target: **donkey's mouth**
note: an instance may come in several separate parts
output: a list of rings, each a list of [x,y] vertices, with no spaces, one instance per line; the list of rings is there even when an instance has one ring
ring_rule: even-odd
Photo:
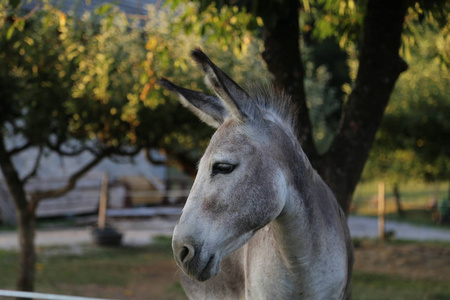
[[[201,282],[205,281],[209,279],[218,273],[219,269],[219,265],[220,265],[216,255],[212,255],[207,262],[203,268],[204,269],[188,269],[186,270],[189,276]]]
[[[202,282],[207,280],[218,273],[218,264],[215,258],[217,256],[213,255],[212,255],[206,265],[204,269],[202,270],[197,279]]]

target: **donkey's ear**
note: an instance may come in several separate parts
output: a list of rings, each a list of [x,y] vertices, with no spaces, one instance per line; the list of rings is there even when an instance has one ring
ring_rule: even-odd
[[[224,107],[222,102],[219,98],[199,92],[183,88],[176,85],[164,78],[159,81],[159,85],[170,91],[177,93],[179,97],[181,104],[189,109],[204,122],[209,125],[215,128],[219,127],[223,123],[225,119],[228,115],[228,113]]]
[[[245,107],[249,105],[251,101],[250,96],[235,82],[226,74],[215,65],[199,48],[193,50],[191,54],[195,61],[201,65],[206,75],[206,81],[224,103],[227,108],[236,119],[243,122],[247,116],[245,112]]]

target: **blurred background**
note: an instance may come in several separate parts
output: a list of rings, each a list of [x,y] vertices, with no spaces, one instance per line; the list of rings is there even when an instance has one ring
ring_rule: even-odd
[[[299,106],[299,139],[312,164],[334,191],[341,206],[348,215],[356,253],[352,299],[450,299],[450,146],[449,5],[447,1],[293,0],[274,1],[250,0],[220,1],[202,0],[40,1],[0,0],[0,289],[32,291],[92,297],[128,299],[187,299],[179,283],[171,251],[171,234],[195,178],[196,166],[214,131],[183,108],[173,96],[158,86],[157,81],[163,76],[186,88],[207,91],[201,69],[192,62],[188,53],[198,46],[221,68],[243,87],[259,83],[272,84],[288,93]]]

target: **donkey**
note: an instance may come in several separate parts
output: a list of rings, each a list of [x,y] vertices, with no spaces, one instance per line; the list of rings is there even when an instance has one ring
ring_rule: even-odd
[[[182,284],[189,299],[350,299],[350,284],[353,262],[353,250],[346,219],[332,192],[312,167],[301,147],[296,132],[296,108],[286,94],[267,87],[252,88],[251,96],[214,64],[199,48],[191,52],[193,59],[200,64],[206,75],[206,81],[218,97],[179,87],[164,78],[159,82],[161,86],[179,95],[180,102],[207,124],[217,129],[198,166],[198,173],[180,218],[174,230],[172,245],[176,262],[183,272]]]

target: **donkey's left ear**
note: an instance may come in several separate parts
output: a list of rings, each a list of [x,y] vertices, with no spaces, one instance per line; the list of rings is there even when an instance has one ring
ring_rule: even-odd
[[[195,61],[201,65],[204,72],[206,81],[224,103],[226,107],[233,117],[242,123],[248,116],[248,109],[251,105],[252,100],[248,94],[235,82],[225,73],[214,64],[201,50],[197,48],[191,52],[191,54]]]
[[[222,102],[219,98],[199,92],[183,88],[176,85],[164,78],[159,81],[159,85],[166,89],[176,93],[179,97],[181,104],[186,107],[190,110],[204,122],[213,127],[218,128],[224,121],[228,115],[227,111],[224,107]]]

